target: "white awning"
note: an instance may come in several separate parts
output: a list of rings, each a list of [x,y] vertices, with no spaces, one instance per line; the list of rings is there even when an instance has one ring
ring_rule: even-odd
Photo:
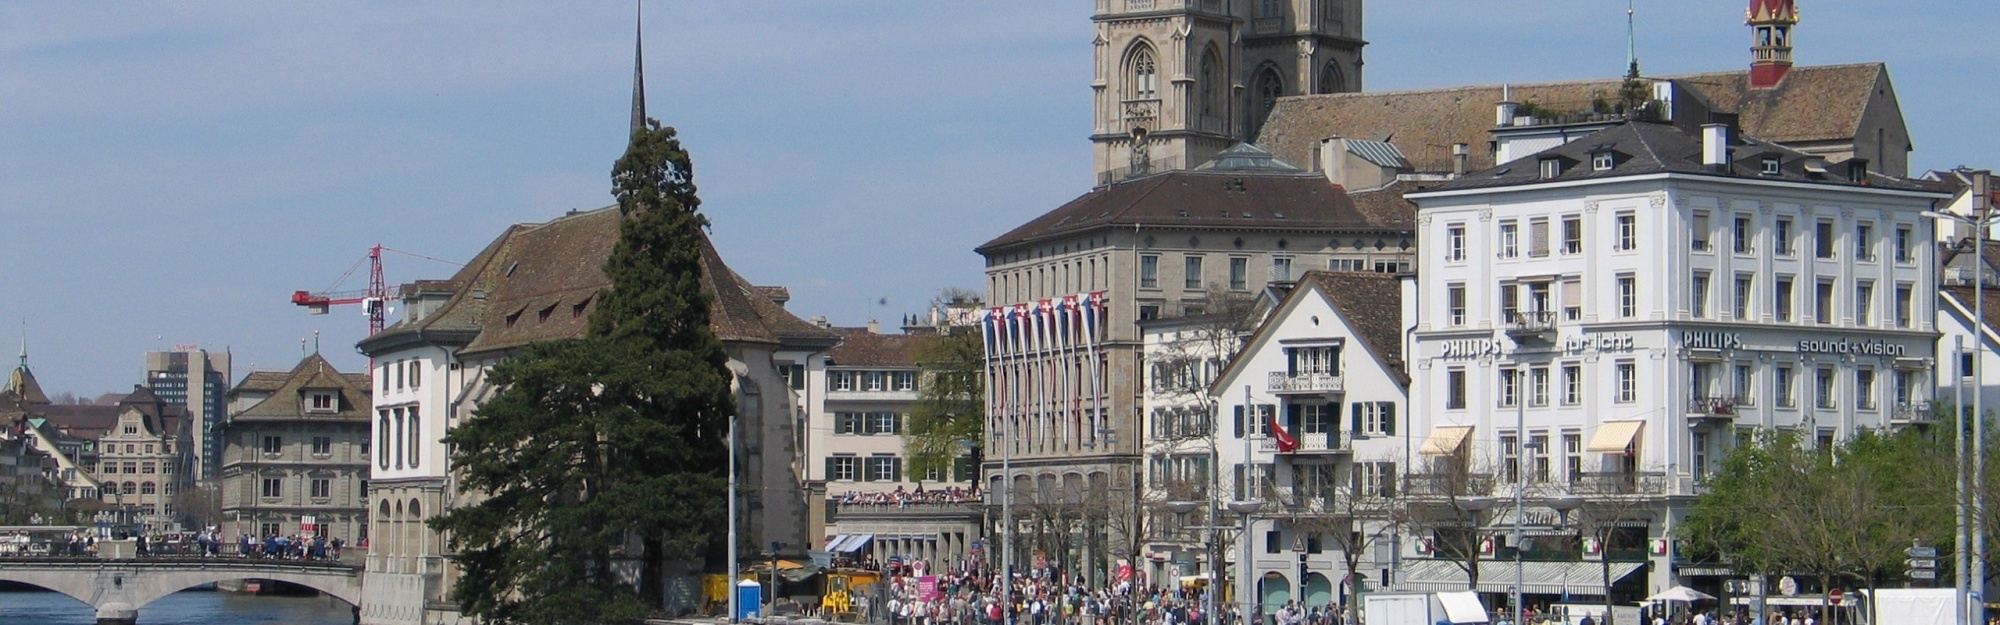
[[[829,545],[827,550],[836,553],[850,553],[859,551],[863,548],[875,537],[871,534],[847,535],[841,542]]]
[[[1434,427],[1422,445],[1421,454],[1428,456],[1443,456],[1456,454],[1473,430],[1473,426],[1466,425],[1462,426],[1442,426]]]
[[[1588,596],[1602,596],[1604,592],[1604,570],[1599,562],[1523,562],[1522,567],[1526,582],[1522,587],[1525,593],[1556,595],[1565,593]],[[1438,559],[1404,560],[1399,582],[1392,585],[1399,591],[1439,592],[1468,590],[1469,585],[1465,571],[1457,562]],[[1484,561],[1479,563],[1480,583],[1476,590],[1482,592],[1507,593],[1512,591],[1516,574],[1514,562]],[[1612,584],[1640,569],[1643,563],[1629,562],[1612,562],[1609,568]]]
[[[834,552],[836,546],[846,539],[847,535],[836,534],[829,537],[825,543],[824,550],[830,552]]]
[[[1591,439],[1587,448],[1587,452],[1598,453],[1627,454],[1631,451],[1645,424],[1645,421],[1607,421],[1600,424],[1598,429]]]
[[[1436,595],[1445,612],[1447,620],[1454,624],[1477,623],[1488,623],[1487,612],[1474,591],[1460,591],[1458,592],[1438,592]]]

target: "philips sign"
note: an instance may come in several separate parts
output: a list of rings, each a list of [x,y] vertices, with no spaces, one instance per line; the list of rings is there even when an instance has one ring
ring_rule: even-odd
[[[1682,347],[1693,349],[1742,349],[1741,334],[1730,332],[1699,331],[1686,331],[1682,333]]]

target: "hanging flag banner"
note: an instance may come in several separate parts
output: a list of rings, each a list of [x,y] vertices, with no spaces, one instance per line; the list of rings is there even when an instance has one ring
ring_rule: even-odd
[[[994,306],[982,311],[980,322],[985,353],[986,402],[991,429],[1015,450],[1050,449],[1066,445],[1096,445],[1103,432],[1102,406],[1107,388],[1102,378],[1101,348],[1107,300],[1102,292],[1088,292]]]
[[[1277,448],[1280,453],[1293,453],[1299,448],[1299,442],[1294,436],[1282,427],[1277,418],[1275,411],[1267,413],[1267,424]]]

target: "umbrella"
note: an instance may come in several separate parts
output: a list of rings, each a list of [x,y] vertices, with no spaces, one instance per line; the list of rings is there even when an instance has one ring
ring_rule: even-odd
[[[1713,601],[1717,597],[1683,586],[1676,586],[1647,598],[1647,602],[1655,602],[1659,601],[1691,603],[1697,601]]]

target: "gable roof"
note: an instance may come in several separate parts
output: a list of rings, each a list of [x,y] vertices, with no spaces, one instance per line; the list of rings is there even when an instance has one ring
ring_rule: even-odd
[[[1283,159],[1307,163],[1320,140],[1335,136],[1394,142],[1419,171],[1451,171],[1453,144],[1472,145],[1468,169],[1477,170],[1495,166],[1493,151],[1477,148],[1489,143],[1498,104],[1504,100],[1537,104],[1561,111],[1588,111],[1595,100],[1616,100],[1623,78],[1453,87],[1440,89],[1303,95],[1279,98],[1255,141]],[[1676,118],[1691,124],[1707,123],[1709,111],[1736,114],[1743,133],[1781,143],[1853,142],[1878,91],[1887,91],[1887,69],[1883,63],[1794,67],[1774,89],[1752,89],[1745,70],[1659,77],[1673,83]]]
[[[289,376],[289,372],[281,371],[254,371],[247,374],[230,392],[232,396],[244,393],[267,393],[275,391],[283,385]]]
[[[51,402],[31,370],[26,363],[24,357],[23,362],[11,371],[6,387],[0,390],[0,393],[10,394],[21,403],[33,405],[40,404],[47,404]]]
[[[282,383],[261,401],[231,416],[230,420],[293,420],[300,419],[323,420],[354,420],[367,423],[371,406],[371,385],[366,376],[359,378],[341,373],[317,352],[301,360],[291,371],[285,373]],[[335,409],[331,412],[307,412],[302,409],[302,397],[307,390],[332,391],[338,394]]]
[[[1301,298],[1320,297],[1336,313],[1364,351],[1381,364],[1406,391],[1411,381],[1403,358],[1401,319],[1401,280],[1397,275],[1379,273],[1314,270],[1306,272],[1278,306],[1278,311],[1295,311]],[[1288,320],[1286,315],[1272,314],[1266,317],[1244,344],[1244,352],[1267,344],[1278,326]],[[1211,391],[1222,388],[1239,375],[1250,359],[1239,356],[1231,359],[1224,371],[1217,376]]]
[[[612,285],[602,269],[618,239],[623,215],[615,206],[589,211],[575,211],[546,223],[511,225],[448,282],[462,285],[436,311],[414,322],[403,321],[360,343],[364,352],[377,351],[420,336],[430,340],[462,341],[462,354],[514,349],[536,341],[584,337],[599,293]],[[806,341],[831,344],[839,335],[795,317],[771,298],[784,293],[753,286],[725,264],[704,231],[700,236],[703,288],[712,294],[710,328],[724,341],[767,343]]]
[[[863,366],[884,367],[915,367],[918,349],[923,345],[926,335],[901,334],[883,334],[870,331],[866,328],[840,327],[832,329],[842,337],[841,343],[830,350],[827,355],[830,366],[851,367]]]
[[[1355,206],[1344,189],[1316,173],[1272,173],[1214,169],[1171,172],[1099,187],[976,248],[979,253],[988,254],[999,249],[1107,227],[1140,225],[1189,228],[1342,231],[1374,231],[1388,228],[1371,222]]]

